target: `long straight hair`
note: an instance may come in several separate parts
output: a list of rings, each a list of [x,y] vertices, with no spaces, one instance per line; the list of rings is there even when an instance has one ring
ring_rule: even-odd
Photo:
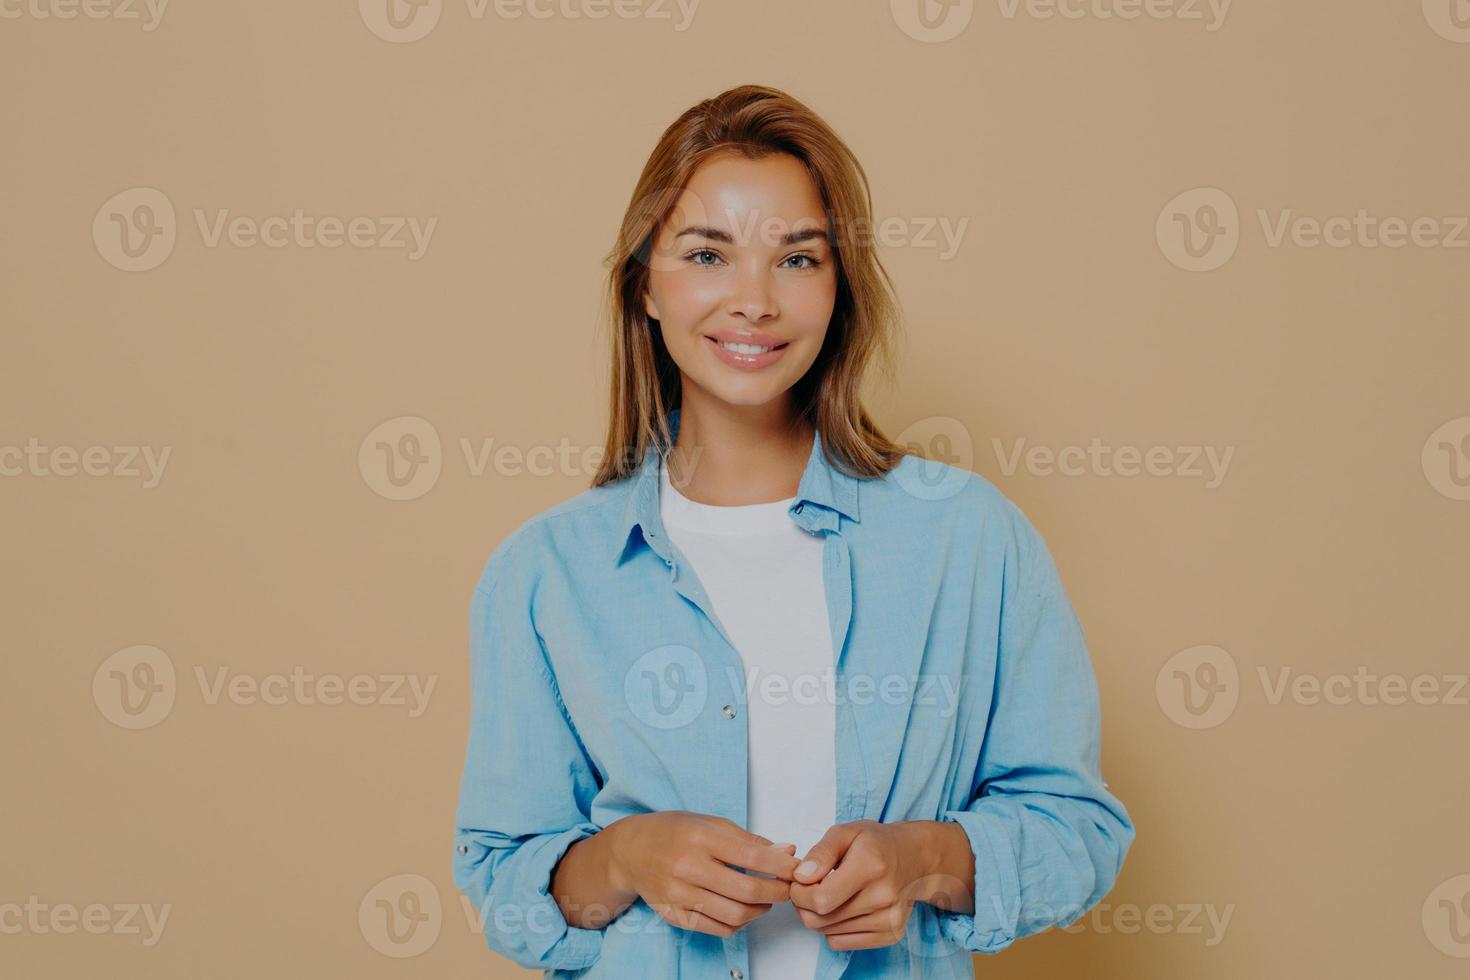
[[[815,426],[831,464],[857,477],[879,477],[896,465],[908,450],[885,437],[861,406],[860,387],[867,368],[875,358],[885,377],[892,379],[893,347],[899,321],[896,293],[873,245],[871,196],[864,170],[850,149],[816,113],[783,91],[764,86],[744,84],[690,107],[665,130],[644,166],[623,219],[617,244],[604,260],[609,270],[606,296],[611,325],[610,416],[603,461],[591,485],[599,486],[634,473],[650,445],[667,450],[672,440],[665,415],[681,403],[681,374],[645,310],[643,299],[649,280],[649,263],[654,237],[698,166],[715,153],[733,151],[753,160],[786,153],[803,164],[821,194],[836,258],[837,296],[823,346],[810,369],[793,387],[793,427],[804,420]]]

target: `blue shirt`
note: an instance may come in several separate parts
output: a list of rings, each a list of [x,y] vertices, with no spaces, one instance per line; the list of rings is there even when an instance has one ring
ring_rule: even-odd
[[[856,479],[827,462],[818,433],[788,513],[796,524],[824,538],[824,590],[836,655],[836,811],[831,822],[931,820],[957,822],[967,834],[975,862],[975,911],[964,915],[916,902],[903,941],[884,948],[835,951],[823,942],[816,979],[974,977],[972,953],[997,953],[1021,937],[1076,921],[1111,889],[1135,835],[1130,816],[1100,777],[1100,700],[1083,633],[1046,545],[1023,513],[986,479],[966,470],[908,455],[883,478]],[[691,566],[666,537],[658,509],[659,452],[651,447],[631,477],[585,491],[518,525],[490,554],[470,602],[470,725],[454,833],[453,880],[479,910],[489,948],[552,977],[617,980],[633,977],[741,980],[750,972],[746,930],[726,938],[673,926],[640,898],[601,930],[570,926],[548,890],[555,865],[571,845],[627,815],[675,809],[717,815],[747,827],[747,745],[744,670]]]

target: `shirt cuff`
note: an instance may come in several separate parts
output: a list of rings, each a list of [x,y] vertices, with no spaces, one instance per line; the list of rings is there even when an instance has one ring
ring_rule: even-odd
[[[969,810],[948,810],[939,814],[938,821],[959,823],[968,836],[975,865],[974,911],[968,914],[936,908],[941,932],[953,942],[973,953],[998,953],[1015,941],[1019,914],[1019,880],[1016,863],[1005,840],[996,838],[986,827],[987,815]]]
[[[599,825],[587,822],[557,833],[542,835],[526,842],[518,853],[511,894],[524,897],[521,909],[489,908],[481,913],[490,916],[505,915],[508,919],[483,924],[486,932],[520,932],[525,945],[537,962],[554,964],[557,969],[577,970],[590,966],[600,955],[604,930],[575,927],[569,924],[550,890],[552,877],[557,864],[574,843],[600,832]],[[471,836],[465,842],[472,852],[478,845]]]

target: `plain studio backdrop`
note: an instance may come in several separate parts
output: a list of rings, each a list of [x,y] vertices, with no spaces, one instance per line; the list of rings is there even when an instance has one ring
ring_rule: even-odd
[[[523,519],[586,488],[604,435],[607,366],[601,267],[644,157],[666,125],[695,101],[748,81],[784,88],[823,115],[852,146],[871,178],[880,243],[907,315],[898,384],[870,391],[884,430],[986,476],[1023,507],[1046,537],[1086,631],[1103,701],[1103,774],[1137,822],[1138,837],[1114,892],[1074,927],[1028,938],[976,967],[1001,978],[1452,978],[1470,956],[1465,594],[1470,543],[1470,126],[1470,13],[1463,3],[964,2],[668,2],[174,3],[0,0],[0,215],[0,503],[5,681],[1,686],[0,973],[7,977],[524,976],[487,950],[450,876],[452,821],[466,732],[468,595],[491,548]]]

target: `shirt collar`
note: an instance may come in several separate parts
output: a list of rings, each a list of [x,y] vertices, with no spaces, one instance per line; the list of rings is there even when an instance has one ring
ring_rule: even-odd
[[[820,529],[838,530],[838,514],[855,522],[859,520],[858,493],[861,480],[833,466],[826,459],[819,432],[814,431],[810,453],[789,512],[794,522],[813,531]],[[626,500],[616,538],[615,561],[622,562],[637,529],[646,543],[664,558],[670,557],[665,550],[666,538],[659,511],[660,464],[664,455],[656,446],[648,446],[637,471],[626,479]],[[672,440],[677,440],[681,408],[669,411],[668,422]],[[806,508],[807,503],[817,505],[816,510]]]

